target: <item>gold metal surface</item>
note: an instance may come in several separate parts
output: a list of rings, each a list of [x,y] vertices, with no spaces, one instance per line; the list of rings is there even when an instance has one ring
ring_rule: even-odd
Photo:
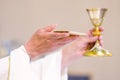
[[[103,22],[104,17],[107,10],[106,8],[89,8],[91,9],[87,9],[87,11],[89,15],[91,22],[93,25],[95,29],[92,33],[94,37],[95,36],[100,36],[101,34],[100,30],[99,29],[99,28]],[[101,47],[98,40],[97,40],[93,48],[89,50],[86,51],[86,53],[84,53],[84,56],[112,56],[112,54],[107,50]]]

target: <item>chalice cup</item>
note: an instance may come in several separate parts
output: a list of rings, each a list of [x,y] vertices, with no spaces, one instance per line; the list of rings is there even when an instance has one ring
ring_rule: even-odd
[[[99,28],[103,22],[103,19],[107,10],[106,8],[88,8],[90,9],[86,9],[89,15],[91,22],[93,25],[95,29],[92,33],[94,37],[95,36],[101,36],[101,32],[100,32]],[[107,50],[100,46],[99,41],[98,39],[95,43],[95,44],[91,49],[87,50],[84,54],[84,56],[112,56],[112,54]]]

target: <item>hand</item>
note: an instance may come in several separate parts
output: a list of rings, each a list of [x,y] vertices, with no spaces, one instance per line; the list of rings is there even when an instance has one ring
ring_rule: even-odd
[[[103,42],[101,34],[99,37],[98,35],[98,39],[100,46],[103,46]],[[95,42],[91,43],[89,43],[87,47],[87,50],[91,49],[95,44]],[[94,36],[92,34],[95,29],[94,28],[92,29],[88,32],[88,34],[91,38],[92,37]],[[104,30],[103,26],[102,28],[101,26],[99,29],[100,32],[103,32]]]
[[[47,53],[55,50],[67,44],[68,43],[69,43],[77,38],[79,36],[70,36],[72,37],[68,36],[71,34],[67,33],[59,33],[52,31],[55,29],[56,25],[52,25],[45,27],[46,28],[39,29],[34,33],[30,39],[30,40],[27,41],[24,45],[24,46],[30,57],[31,58],[33,59],[47,54]]]
[[[86,51],[87,48],[88,50],[88,47],[91,48],[93,47],[96,41],[96,40],[100,40],[99,41],[102,46],[102,37],[100,36],[98,37],[97,35],[96,37],[92,35],[92,31],[95,29],[93,29],[89,31],[87,36],[83,37],[84,36],[79,36],[79,38],[78,39],[74,41],[63,49],[63,51],[62,56],[63,54],[62,61],[62,69],[64,69],[64,68],[69,66],[69,65],[73,63],[71,62],[73,62],[81,57]],[[103,28],[100,28],[100,31],[103,31]]]

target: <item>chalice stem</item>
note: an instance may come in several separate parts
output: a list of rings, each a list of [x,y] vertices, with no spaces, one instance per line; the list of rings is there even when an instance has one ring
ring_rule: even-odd
[[[92,34],[94,35],[92,36],[100,36],[101,34],[101,33],[98,26],[96,27],[95,28],[95,29]]]

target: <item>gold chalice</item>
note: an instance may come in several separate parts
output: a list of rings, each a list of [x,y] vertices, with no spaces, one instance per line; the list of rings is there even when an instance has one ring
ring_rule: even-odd
[[[91,9],[87,9],[87,11],[89,15],[91,21],[95,29],[93,32],[93,36],[100,36],[101,34],[100,30],[99,29],[99,28],[101,25],[102,24],[105,13],[107,10],[106,8],[89,8]],[[112,54],[107,50],[101,47],[99,43],[99,40],[97,40],[95,44],[91,49],[86,51],[86,53],[84,53],[84,56],[112,56]]]

